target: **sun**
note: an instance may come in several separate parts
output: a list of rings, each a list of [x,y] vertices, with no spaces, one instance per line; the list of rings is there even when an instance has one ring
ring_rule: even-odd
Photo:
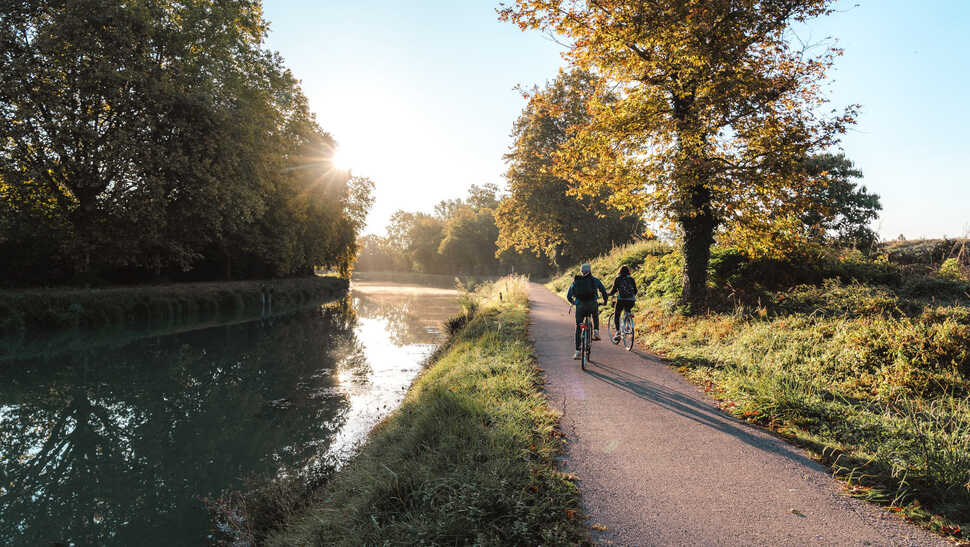
[[[354,165],[352,160],[344,149],[339,148],[335,148],[333,154],[330,159],[330,161],[334,169],[342,171],[350,171]]]

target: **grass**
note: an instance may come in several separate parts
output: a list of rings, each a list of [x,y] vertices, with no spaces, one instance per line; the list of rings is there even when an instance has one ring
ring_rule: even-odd
[[[842,480],[849,494],[882,504],[945,535],[961,537],[970,531],[970,282],[957,271],[926,267],[918,270],[883,259],[866,259],[857,254],[826,257],[814,264],[791,264],[750,261],[730,250],[715,249],[710,271],[713,311],[698,317],[679,315],[673,302],[680,289],[680,256],[674,252],[658,257],[633,245],[591,262],[595,274],[633,260],[641,297],[636,312],[640,343],[671,361],[686,376],[719,400],[721,408],[747,421],[763,425],[808,448]],[[572,276],[567,275],[550,282],[550,288],[564,293]]]
[[[189,283],[101,289],[37,289],[0,291],[0,336],[78,328],[91,329],[121,326],[162,327],[190,320],[208,320],[218,316],[259,312],[270,297],[273,311],[294,307],[313,300],[332,297],[346,290],[348,281],[334,277],[312,277],[306,278],[260,281]]]
[[[313,496],[313,502],[267,538],[268,545],[495,545],[574,545],[588,540],[581,514],[578,489],[573,478],[558,471],[556,463],[564,442],[558,428],[558,415],[549,406],[541,391],[542,380],[527,333],[528,315],[525,279],[513,277],[475,290],[476,306],[465,306],[466,318],[420,378],[413,385],[400,408],[376,428],[356,456]]]
[[[595,276],[599,277],[608,288],[610,283],[622,265],[627,265],[633,270],[642,269],[643,263],[650,263],[672,252],[672,247],[656,240],[646,240],[628,244],[614,248],[611,252],[598,257],[590,261],[591,268]],[[573,280],[574,276],[579,275],[579,265],[576,265],[550,281],[548,285],[552,290],[564,294]]]

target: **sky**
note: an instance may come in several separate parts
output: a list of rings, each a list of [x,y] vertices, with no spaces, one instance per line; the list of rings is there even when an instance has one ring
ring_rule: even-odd
[[[511,128],[525,103],[515,86],[541,85],[554,78],[562,62],[560,46],[542,34],[497,21],[497,0],[264,0],[264,15],[272,24],[266,46],[280,53],[301,83],[321,126],[338,140],[340,160],[356,174],[374,180],[376,200],[364,232],[381,234],[395,210],[430,212],[437,201],[464,196],[471,184],[495,183],[502,186]],[[860,120],[843,139],[842,149],[864,174],[863,184],[882,197],[883,211],[875,227],[884,239],[957,236],[970,232],[970,162],[966,161],[970,126],[970,0],[861,0],[836,4],[839,12],[795,30],[804,41],[818,42],[833,36],[844,53],[829,76],[833,105],[862,104]]]

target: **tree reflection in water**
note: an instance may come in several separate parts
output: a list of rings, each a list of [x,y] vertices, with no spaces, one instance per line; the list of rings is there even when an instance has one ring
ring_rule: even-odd
[[[354,306],[361,317],[382,319],[386,322],[388,331],[396,345],[403,346],[417,344],[433,344],[440,341],[440,329],[442,322],[454,314],[457,310],[455,299],[457,294],[455,290],[392,284],[368,283],[354,283]]]
[[[48,545],[56,542],[81,545],[203,545],[212,526],[202,498],[241,486],[243,477],[270,477],[311,467],[329,457],[348,453],[382,417],[395,408],[439,336],[437,326],[456,311],[455,292],[416,287],[371,285],[354,288],[350,297],[329,305],[262,320],[118,342],[97,340],[97,347],[74,349],[68,353],[34,352],[32,358],[0,361],[0,545]]]
[[[199,498],[237,484],[241,475],[268,474],[301,466],[317,453],[319,441],[332,435],[348,403],[331,372],[338,361],[366,362],[354,334],[355,319],[347,302],[282,317],[140,340],[119,349],[92,349],[40,360],[0,362],[0,544],[38,545],[59,542],[80,544],[160,545],[204,543],[209,518]]]

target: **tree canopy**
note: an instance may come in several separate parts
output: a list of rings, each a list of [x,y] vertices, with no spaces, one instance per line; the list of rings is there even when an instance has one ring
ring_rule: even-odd
[[[315,264],[348,271],[356,249],[356,237],[370,203],[370,182],[333,169],[328,161],[337,143],[316,122],[296,81],[279,56],[263,49],[267,26],[258,0],[228,1],[194,0],[137,0],[121,4],[104,0],[22,0],[5,4],[0,17],[0,246],[6,258],[0,276],[20,282],[56,282],[74,278],[128,280],[164,277],[231,277],[282,276],[310,272]]]
[[[811,205],[802,216],[803,223],[810,228],[815,239],[847,247],[853,247],[866,251],[871,250],[878,241],[878,236],[870,226],[882,208],[879,196],[850,179],[862,179],[863,173],[843,154],[826,153],[810,157],[805,161],[805,169],[809,176],[821,178],[824,183],[811,186],[809,200]]]
[[[512,249],[531,252],[558,265],[574,263],[599,254],[615,245],[628,242],[640,228],[640,215],[635,211],[621,211],[609,205],[610,189],[601,185],[595,194],[575,192],[573,177],[556,171],[555,159],[571,139],[570,129],[590,123],[587,101],[595,91],[595,76],[585,70],[563,71],[542,90],[535,89],[529,96],[529,101],[514,125],[512,135],[514,142],[505,158],[508,165],[506,176],[509,186],[509,194],[499,205],[496,217],[499,228],[498,246],[500,250]]]
[[[620,209],[642,210],[654,219],[675,224],[682,234],[685,259],[682,300],[695,310],[705,302],[707,266],[716,228],[726,223],[756,227],[765,210],[802,212],[806,205],[794,197],[807,195],[805,188],[815,181],[803,170],[803,159],[836,143],[838,136],[854,119],[855,107],[823,113],[827,100],[820,85],[839,50],[825,48],[815,55],[810,47],[795,47],[788,31],[791,24],[830,13],[830,0],[715,1],[703,0],[518,0],[499,9],[500,17],[524,28],[551,32],[570,42],[565,55],[576,67],[591,70],[600,77],[589,103],[590,122],[579,126],[556,159],[558,173],[578,181],[578,190],[596,196],[605,184],[610,190],[609,203]]]

